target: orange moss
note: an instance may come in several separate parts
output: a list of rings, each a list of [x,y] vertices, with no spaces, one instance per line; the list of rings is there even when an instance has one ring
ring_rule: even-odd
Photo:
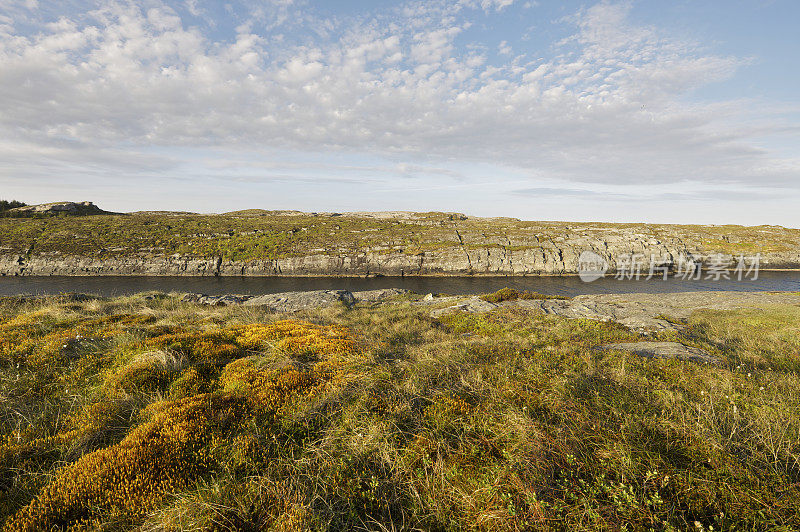
[[[299,402],[321,391],[343,374],[336,356],[352,349],[352,341],[343,328],[318,326],[293,319],[266,325],[258,324],[206,332],[186,332],[161,335],[144,342],[149,346],[182,352],[191,361],[217,363],[273,341],[291,355],[313,355],[323,359],[311,366],[275,370],[257,368],[251,356],[227,363],[219,379],[220,393],[194,393],[201,387],[210,386],[195,368],[187,369],[170,390],[172,396],[195,395],[152,403],[139,414],[144,421],[117,444],[85,455],[76,462],[64,467],[36,498],[5,523],[5,531],[28,531],[58,528],[91,528],[104,523],[133,523],[159,507],[167,495],[185,489],[218,465],[214,453],[222,441],[235,435],[250,420],[256,417],[276,420],[285,415]],[[25,443],[25,449],[50,449],[85,434],[102,429],[108,417],[114,415],[114,402],[104,402],[86,407],[68,421],[70,429],[51,438],[42,438]],[[110,375],[106,382],[106,389],[124,392],[152,385],[164,386],[166,367],[146,359],[131,364]],[[38,339],[32,356],[56,355],[71,346],[60,342],[75,331],[61,331]],[[305,520],[305,509],[292,506],[278,519],[282,529],[298,528]],[[24,449],[8,438],[0,447],[0,459]]]
[[[210,464],[204,448],[213,435],[213,419],[221,416],[235,418],[241,416],[241,406],[230,398],[199,395],[164,405],[150,420],[135,429],[119,444],[89,454],[61,470],[60,474],[28,505],[6,523],[5,530],[41,530],[64,526],[90,527],[102,520],[122,518],[135,519],[155,509],[167,493],[184,488],[207,470]]]
[[[253,324],[240,327],[235,332],[237,342],[244,347],[250,349],[256,349],[263,346],[267,342],[277,342],[276,346],[295,355],[312,355],[329,357],[349,352],[353,349],[353,342],[344,327],[334,326],[321,326],[302,321],[292,320],[282,320],[269,324]]]

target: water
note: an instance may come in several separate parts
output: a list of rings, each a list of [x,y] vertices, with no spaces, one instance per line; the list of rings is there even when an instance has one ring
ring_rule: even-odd
[[[591,283],[585,283],[575,276],[519,277],[389,277],[368,278],[354,277],[335,278],[329,277],[158,277],[132,276],[106,277],[74,277],[62,276],[40,277],[0,277],[0,296],[19,295],[48,295],[70,292],[93,294],[110,297],[149,291],[203,293],[211,295],[230,294],[263,294],[292,291],[328,289],[344,289],[355,291],[394,287],[408,289],[418,293],[472,294],[492,292],[507,287],[549,294],[569,296],[598,293],[632,293],[636,292],[659,293],[715,290],[748,291],[800,291],[800,271],[767,272],[761,271],[757,280],[698,280],[694,281],[671,278],[667,280],[617,280],[612,277],[606,277]]]

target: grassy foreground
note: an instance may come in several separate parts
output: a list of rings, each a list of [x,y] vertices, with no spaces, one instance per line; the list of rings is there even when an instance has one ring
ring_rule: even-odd
[[[432,320],[427,309],[403,300],[391,305],[328,309],[289,316],[271,315],[252,308],[210,308],[181,303],[176,296],[146,294],[107,301],[54,298],[37,301],[0,300],[0,526],[4,531],[61,529],[216,530],[463,530],[800,530],[800,308],[696,313],[680,340],[706,349],[726,360],[722,367],[638,358],[634,355],[593,349],[600,344],[641,338],[619,325],[528,314],[513,309]]]

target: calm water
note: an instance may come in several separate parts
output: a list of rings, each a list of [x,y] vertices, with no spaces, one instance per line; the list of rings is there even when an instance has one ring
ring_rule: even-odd
[[[576,276],[532,277],[459,277],[305,278],[273,277],[150,277],[136,276],[114,277],[0,277],[0,295],[41,295],[73,292],[111,296],[126,295],[146,291],[203,293],[213,295],[230,293],[241,294],[264,294],[289,291],[332,289],[345,289],[354,291],[393,287],[404,288],[420,293],[470,294],[491,292],[504,287],[568,296],[593,293],[670,292],[717,290],[748,291],[800,291],[800,272],[760,272],[758,280],[705,280],[691,281],[673,278],[666,280],[618,280],[608,277],[586,284]]]

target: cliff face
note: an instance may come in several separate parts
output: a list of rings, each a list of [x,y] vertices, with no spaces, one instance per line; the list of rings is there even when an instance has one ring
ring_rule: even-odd
[[[610,272],[616,270],[627,256],[639,254],[646,275],[651,258],[674,269],[680,261],[708,261],[708,256],[719,253],[734,266],[737,255],[751,256],[760,253],[760,268],[800,268],[800,231],[774,227],[743,228],[736,226],[723,227],[534,223],[508,219],[468,219],[462,215],[431,213],[420,215],[401,213],[379,217],[365,213],[347,216],[270,213],[220,216],[188,216],[130,215],[122,217],[91,217],[95,220],[107,218],[105,225],[78,219],[30,220],[4,220],[5,232],[0,232],[0,275],[175,275],[180,276],[345,275],[512,275],[567,274],[578,272],[581,252],[592,251],[607,261]],[[209,227],[202,233],[197,232],[198,226]],[[169,235],[157,229],[167,227]]]

